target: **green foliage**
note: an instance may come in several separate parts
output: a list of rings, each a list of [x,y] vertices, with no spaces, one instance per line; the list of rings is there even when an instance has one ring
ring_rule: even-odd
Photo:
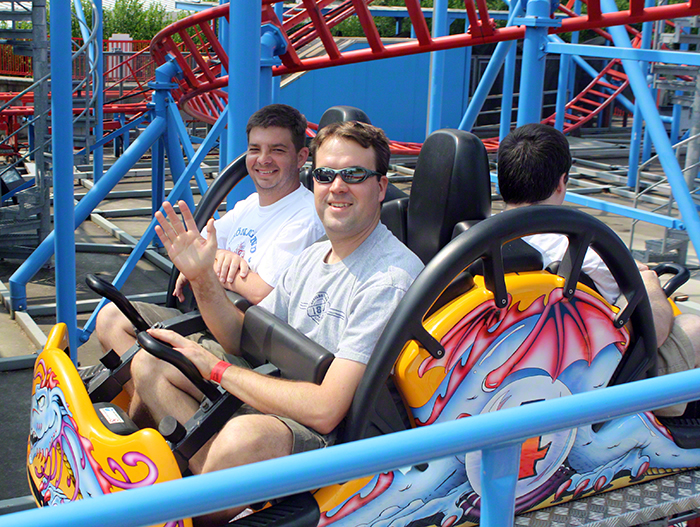
[[[164,6],[157,4],[152,4],[145,8],[141,0],[116,0],[113,10],[103,9],[103,34],[106,39],[115,33],[127,33],[135,40],[150,40],[162,29],[173,22],[172,18],[167,14]],[[89,0],[81,0],[86,19],[88,23],[88,27],[92,27],[92,7]],[[72,31],[73,37],[82,37],[78,21],[74,14],[72,21]],[[73,13],[75,9],[73,5]]]

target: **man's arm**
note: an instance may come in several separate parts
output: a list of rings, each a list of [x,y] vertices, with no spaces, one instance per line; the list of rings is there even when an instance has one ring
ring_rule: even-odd
[[[661,345],[668,337],[671,331],[674,321],[673,310],[662,288],[658,275],[644,264],[637,262],[638,267],[646,289],[651,305],[657,341],[657,347]]]
[[[365,370],[365,365],[351,360],[336,358],[331,365],[321,385],[305,382],[297,382],[261,375],[250,370],[232,365],[225,370],[220,383],[227,391],[263,413],[288,417],[323,434],[329,433],[342,421],[350,407],[355,392]],[[212,368],[218,363],[219,359],[195,343],[172,331],[160,329],[150,329],[149,334],[170,344],[189,358],[205,378],[210,378]]]
[[[214,271],[213,265],[217,249],[215,228],[211,219],[207,224],[208,238],[204,239],[198,231],[192,215],[184,201],[180,201],[179,205],[185,224],[179,219],[170,203],[166,202],[162,205],[168,219],[160,211],[155,214],[159,224],[155,230],[164,245],[172,262],[189,281],[198,303],[199,309],[209,329],[228,353],[238,353],[243,315],[228,299]]]
[[[273,287],[263,280],[258,273],[249,270],[248,264],[245,259],[234,253],[220,248],[217,252],[214,267],[214,271],[218,276],[221,283],[226,289],[240,294],[253,303],[257,304],[273,290]]]

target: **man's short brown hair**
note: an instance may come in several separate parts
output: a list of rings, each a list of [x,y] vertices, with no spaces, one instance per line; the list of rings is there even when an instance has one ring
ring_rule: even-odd
[[[376,171],[382,175],[386,175],[389,165],[391,155],[389,142],[383,130],[372,125],[356,121],[333,122],[321,129],[311,143],[310,150],[314,160],[314,168],[316,153],[323,143],[327,140],[334,137],[354,141],[364,148],[373,148],[375,156]]]

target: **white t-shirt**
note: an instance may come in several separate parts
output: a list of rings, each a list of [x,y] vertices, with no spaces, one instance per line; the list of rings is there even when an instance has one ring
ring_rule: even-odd
[[[218,248],[236,253],[247,261],[251,270],[257,273],[268,285],[275,287],[280,276],[290,264],[293,257],[320,238],[325,232],[316,212],[313,193],[301,185],[297,190],[268,206],[260,207],[258,194],[254,193],[244,200],[237,203],[234,208],[214,223],[216,230]],[[206,238],[206,228],[202,234]]]
[[[614,304],[617,300],[621,293],[619,288],[611,273],[598,254],[588,248],[581,270],[588,275],[595,284],[598,291],[610,304]],[[549,234],[540,234],[524,237],[523,239],[542,254],[545,268],[553,262],[562,261],[568,247],[568,239],[565,235],[547,233]]]

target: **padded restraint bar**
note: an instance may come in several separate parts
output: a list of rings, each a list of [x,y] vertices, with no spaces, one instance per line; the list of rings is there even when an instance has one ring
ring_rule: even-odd
[[[261,307],[251,306],[245,313],[243,330],[241,338],[241,351],[244,357],[257,365],[267,362],[274,364],[279,369],[281,377],[320,384],[334,357],[332,353],[294,329],[286,323],[280,320]]]

